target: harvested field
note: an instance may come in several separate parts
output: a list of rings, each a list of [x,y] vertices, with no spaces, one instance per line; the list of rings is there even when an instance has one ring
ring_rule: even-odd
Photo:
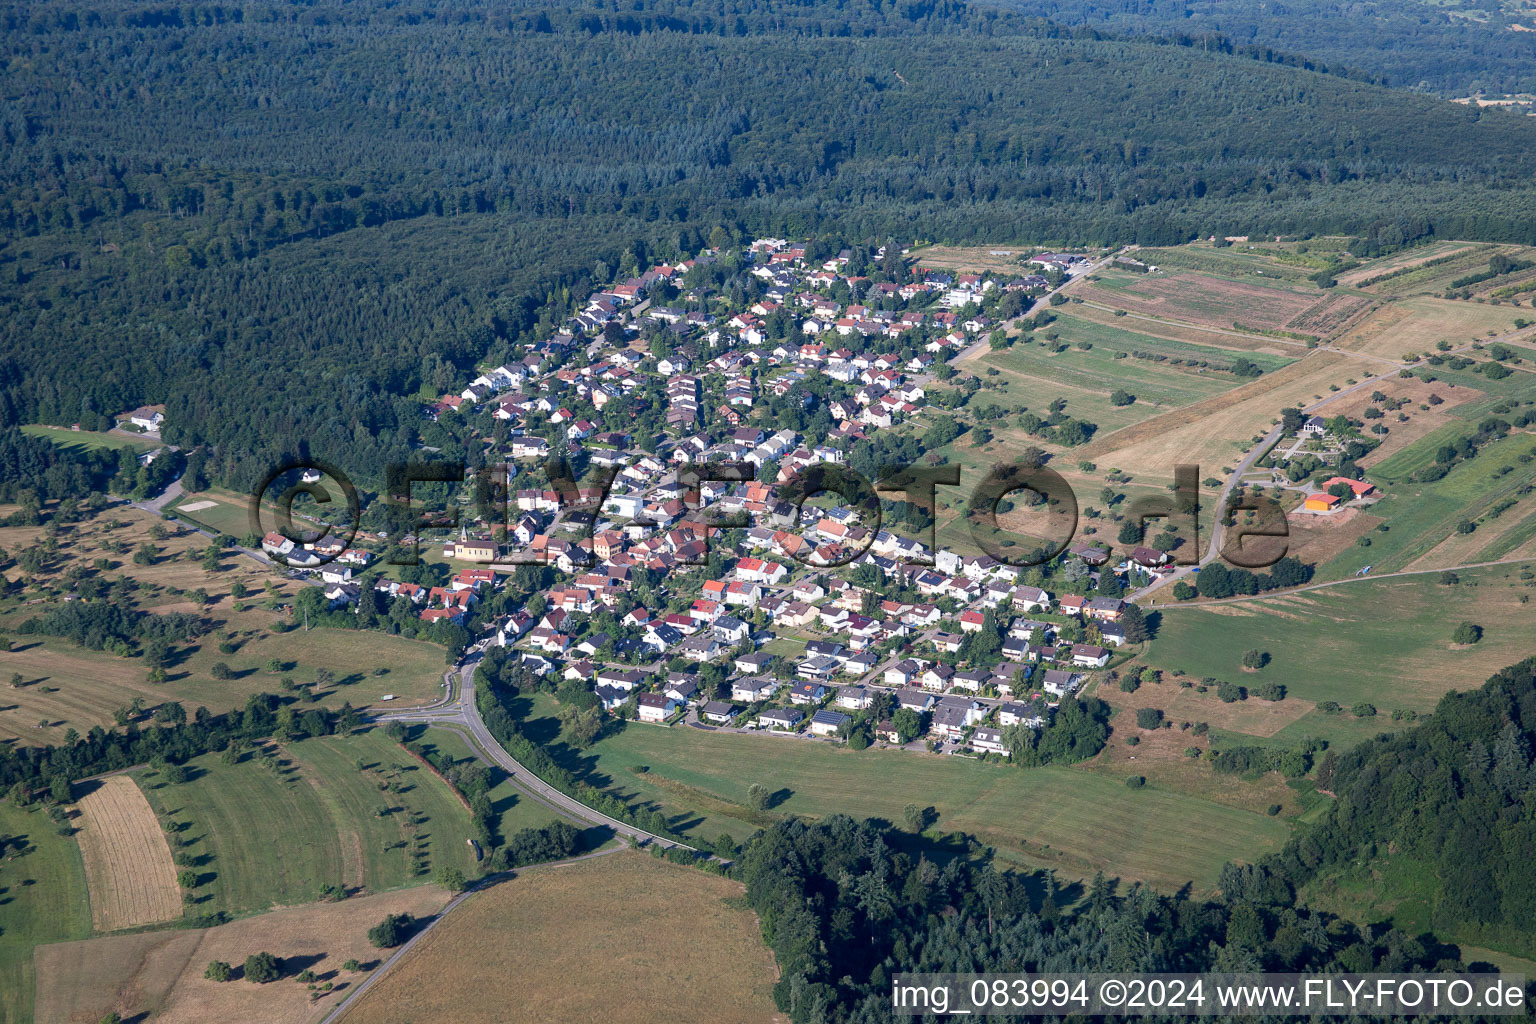
[[[101,781],[77,802],[82,816],[79,839],[90,894],[93,925],[97,931],[110,931],[179,919],[183,909],[170,849],[147,799],[131,777],[119,775]]]
[[[1335,343],[1337,348],[1400,361],[1407,353],[1429,354],[1442,339],[1458,347],[1475,340],[1488,338],[1490,330],[1496,335],[1513,331],[1515,319],[1529,318],[1530,310],[1510,305],[1498,306],[1426,296],[1416,296],[1386,303],[1346,330]]]
[[[1076,290],[1078,296],[1135,312],[1202,325],[1230,328],[1235,323],[1261,330],[1288,330],[1287,324],[1308,312],[1318,301],[1318,294],[1236,282],[1194,273],[1178,273],[1157,277],[1100,272],[1098,281]]]
[[[1132,475],[1151,474],[1170,477],[1175,463],[1197,463],[1204,477],[1236,461],[1251,445],[1253,436],[1267,431],[1285,405],[1310,405],[1317,395],[1327,395],[1330,384],[1343,383],[1354,367],[1349,358],[1328,352],[1315,352],[1307,357],[1223,394],[1098,437],[1085,446],[1073,450],[1072,457],[1118,468]]]
[[[159,931],[40,946],[36,952],[36,1019],[40,1022],[96,1022],[112,1011],[127,1019],[152,1019],[158,1024],[201,1024],[213,1020],[244,1024],[309,1024],[322,1018],[366,974],[343,971],[340,966],[350,958],[366,965],[379,959],[381,953],[368,942],[365,932],[387,914],[406,913],[423,918],[437,914],[447,902],[448,894],[435,886],[280,910],[209,929]],[[264,985],[242,980],[238,970],[247,956],[265,950],[284,960],[285,979]],[[306,968],[334,986],[329,996],[313,1000],[308,989],[290,977]],[[208,964],[217,959],[236,967],[236,980],[219,984],[202,977]]]
[[[614,1020],[632,1023],[692,1021],[730,1024],[779,1020],[770,992],[777,975],[770,952],[761,940],[755,915],[726,903],[743,891],[740,883],[667,863],[638,852],[626,851],[568,864],[522,870],[514,880],[473,896],[428,935],[341,1019],[348,1024],[402,1024],[431,1021],[463,1024]]]

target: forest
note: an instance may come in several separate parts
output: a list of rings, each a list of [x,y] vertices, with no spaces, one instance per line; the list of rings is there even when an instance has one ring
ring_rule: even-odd
[[[1430,0],[1311,0],[1277,3],[1258,0],[1006,0],[1008,9],[1104,32],[1178,37],[1197,44],[1236,49],[1259,48],[1306,54],[1320,66],[1366,74],[1390,84],[1460,98],[1484,89],[1492,94],[1536,92],[1536,37],[1509,26],[1532,23],[1530,13],[1490,0],[1440,4]]]
[[[469,367],[552,332],[607,268],[693,254],[710,241],[763,233],[960,242],[1008,238],[1054,244],[1170,243],[1209,233],[1358,234],[1377,252],[1435,236],[1536,242],[1536,121],[1393,90],[1279,51],[1177,39],[1135,39],[1055,24],[999,7],[948,2],[759,4],[721,0],[557,9],[476,2],[175,4],[49,1],[0,5],[8,94],[0,117],[0,427],[37,422],[98,428],[141,402],[165,402],[167,441],[205,449],[210,480],[237,487],[278,458],[313,451],[362,473],[404,457],[422,441],[421,398],[459,387]]]

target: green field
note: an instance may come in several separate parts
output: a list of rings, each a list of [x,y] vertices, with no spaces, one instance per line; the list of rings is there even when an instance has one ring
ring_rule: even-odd
[[[687,835],[708,840],[724,832],[743,839],[758,827],[745,803],[748,787],[758,782],[783,795],[770,814],[818,816],[838,812],[901,823],[907,803],[936,807],[940,831],[963,830],[998,848],[1002,857],[1032,867],[1053,868],[1070,877],[1089,877],[1098,869],[1128,879],[1146,879],[1168,889],[1192,881],[1200,889],[1212,888],[1223,862],[1252,859],[1279,846],[1289,833],[1284,821],[1154,786],[1132,791],[1119,775],[1059,767],[1029,770],[907,751],[869,749],[861,752],[800,739],[633,726],[585,751],[564,750],[566,764],[595,783],[660,807]],[[552,700],[542,695],[534,701],[529,734],[553,733]],[[1148,822],[1179,823],[1176,827],[1148,828]]]
[[[1337,742],[1354,742],[1394,726],[1389,713],[1399,709],[1429,713],[1444,692],[1476,688],[1500,668],[1536,653],[1536,636],[1530,629],[1532,606],[1519,600],[1536,592],[1531,582],[1519,579],[1522,566],[1461,572],[1461,582],[1453,587],[1440,584],[1436,575],[1360,581],[1293,595],[1225,605],[1166,607],[1144,660],[1159,668],[1199,678],[1212,677],[1252,688],[1268,680],[1284,684],[1289,699],[1338,702],[1346,711],[1332,716],[1314,710],[1270,739],[1285,745],[1309,734]],[[1463,617],[1485,627],[1483,641],[1467,649],[1452,648],[1449,634]],[[1240,655],[1251,647],[1268,652],[1272,661],[1258,673],[1243,672]],[[1355,719],[1347,709],[1362,701],[1376,705],[1379,717]]]
[[[1461,520],[1475,520],[1500,500],[1517,497],[1520,490],[1536,480],[1536,462],[1520,462],[1521,455],[1536,454],[1536,436],[1517,432],[1485,446],[1471,459],[1458,464],[1441,479],[1428,483],[1410,483],[1408,478],[1432,462],[1438,446],[1470,432],[1468,425],[1454,424],[1438,429],[1374,467],[1368,475],[1384,484],[1387,495],[1369,509],[1371,515],[1383,518],[1388,530],[1369,533],[1370,547],[1349,546],[1319,570],[1320,579],[1347,578],[1368,564],[1378,573],[1403,569],[1452,535]],[[1530,499],[1522,499],[1524,504],[1503,514],[1519,516],[1529,513]],[[1456,559],[1443,564],[1464,564]]]
[[[1042,343],[1018,344],[1003,352],[983,353],[981,362],[1007,372],[1038,379],[1036,384],[1046,392],[1059,383],[1106,397],[1121,388],[1138,397],[1137,404],[1180,407],[1239,386],[1244,380],[1219,370],[1204,373],[1147,360],[1116,357],[1118,352],[1159,350],[1152,345],[1139,343],[1142,336],[1065,316],[1051,326],[1059,331],[1059,342],[1072,342],[1107,333],[1129,335],[1117,340],[1118,348],[1095,341],[1091,350],[1073,347],[1053,356]],[[1226,365],[1235,357],[1219,350],[1201,350],[1195,349],[1187,356]],[[1123,407],[1107,406],[1109,417],[1118,414],[1123,421],[1113,424],[1117,428],[1140,419],[1135,406]],[[1035,402],[1035,409],[1047,405],[1053,394]],[[1281,365],[1288,361],[1270,355],[1265,361]]]
[[[145,451],[161,447],[163,442],[154,438],[128,436],[104,432],[84,431],[75,431],[65,428],[37,425],[27,425],[20,428],[24,434],[48,439],[61,448],[77,451],[130,448],[139,451]]]
[[[524,794],[505,773],[495,768],[495,776],[499,780],[488,793],[499,819],[499,832],[504,838],[524,828],[539,828],[563,818],[557,812]],[[457,733],[446,728],[427,728],[417,740],[423,747],[452,758],[455,763],[476,759],[466,741]]]
[[[277,771],[264,766],[258,752],[246,751],[237,765],[224,764],[221,754],[194,758],[195,778],[177,787],[166,784],[147,768],[134,773],[160,818],[190,825],[176,835],[189,841],[186,850],[208,860],[197,868],[202,876],[200,912],[246,913],[317,900],[326,886],[339,884],[375,892],[425,882],[439,865],[455,865],[472,874],[476,862],[466,841],[471,835],[467,811],[443,782],[379,730],[359,735],[314,738],[280,748]],[[390,793],[380,790],[386,780],[396,787]]]
[[[0,1024],[16,1024],[31,1020],[35,988],[31,950],[38,944],[87,938],[91,931],[91,919],[82,859],[75,841],[57,834],[55,825],[41,809],[25,810],[8,801],[0,801],[0,843],[4,843],[4,855],[0,859]]]
[[[1141,325],[1136,320],[1127,318],[1124,326],[1105,324],[1073,315],[1069,306],[1056,310],[1058,320],[1050,326],[1059,331],[1064,339],[1091,341],[1096,352],[1101,346],[1112,351],[1135,352],[1156,352],[1175,358],[1204,360],[1224,367],[1239,358],[1246,358],[1266,372],[1272,372],[1296,360],[1287,357],[1257,351],[1236,351],[1220,347],[1221,335],[1212,334],[1210,346],[1173,340],[1142,333],[1131,328]],[[1181,383],[1194,376],[1197,384],[1213,380],[1226,383],[1226,387],[1215,388],[1205,393],[1215,393],[1240,384],[1241,380],[1219,372],[1208,375],[1196,375],[1195,371],[1142,360],[1131,362],[1115,360],[1121,368],[1140,367],[1177,375]]]
[[[1282,283],[1310,286],[1309,274],[1326,264],[1322,259],[1286,249],[1250,247],[1243,242],[1220,248],[1204,243],[1196,243],[1175,248],[1142,249],[1132,255],[1143,261],[1164,268],[1179,268],[1238,281],[1263,283],[1274,285]],[[1309,248],[1326,249],[1326,239],[1309,242]]]

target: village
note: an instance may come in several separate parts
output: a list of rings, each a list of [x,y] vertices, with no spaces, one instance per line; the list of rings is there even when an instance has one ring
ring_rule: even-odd
[[[603,711],[641,722],[1008,757],[1023,734],[1048,728],[1056,708],[1111,664],[1118,646],[1146,638],[1141,610],[1117,596],[1172,571],[1168,553],[1139,544],[1115,565],[1102,543],[1078,543],[1062,556],[1071,593],[1043,590],[1041,574],[982,555],[936,550],[822,494],[796,507],[780,495],[782,484],[819,462],[846,466],[854,443],[927,412],[926,393],[951,360],[1026,312],[1037,298],[1092,266],[1087,256],[1046,253],[1023,259],[1017,277],[916,270],[910,282],[873,281],[849,271],[850,252],[808,260],[805,246],[764,238],[742,253],[764,293],[744,309],[711,315],[660,305],[657,295],[707,307],[710,295],[688,285],[690,272],[722,254],[656,267],[594,294],[564,331],[429,405],[429,417],[480,417],[491,449],[505,456],[507,523],[469,522],[439,542],[444,560],[485,566],[459,569],[443,586],[429,586],[365,572],[378,553],[329,541],[307,547],[270,533],[262,547],[291,566],[310,567],[332,609],[354,604],[369,585],[386,604],[409,600],[424,622],[478,623],[477,647],[507,648],[533,677],[587,684]],[[478,622],[477,605],[529,561],[558,570],[560,582],[507,616]],[[646,451],[627,428],[636,396],[663,396],[665,445]],[[553,488],[538,463],[556,454],[611,476],[609,487]],[[818,423],[808,431],[756,425],[753,408],[785,398]],[[756,480],[704,482],[691,494],[680,470],[708,463],[745,465]],[[840,387],[831,402],[802,386],[814,374]],[[640,577],[648,581],[649,608],[631,596]],[[750,525],[714,526],[735,514]]]

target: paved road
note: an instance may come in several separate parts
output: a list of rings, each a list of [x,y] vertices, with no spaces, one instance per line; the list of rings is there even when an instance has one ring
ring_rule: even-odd
[[[180,476],[168,485],[166,489],[157,497],[140,502],[130,503],[135,507],[156,515],[161,515],[166,507],[182,497],[184,493]]]
[[[1034,315],[1041,311],[1050,309],[1049,302],[1050,297],[1092,274],[1111,262],[1117,257],[1134,250],[1137,246],[1126,246],[1066,278],[1055,289],[1050,289],[1038,296],[1025,313],[1000,325],[1004,329],[1016,326],[1019,321]],[[990,348],[990,331],[978,333],[977,340],[958,353],[950,361],[952,365],[975,358]]]
[[[617,834],[644,844],[655,843],[667,848],[676,846],[692,850],[696,848],[651,833],[597,811],[548,784],[510,755],[489,731],[475,704],[474,671],[483,656],[476,652],[458,666],[459,680],[455,695],[437,707],[375,716],[372,721],[424,722],[453,727],[465,737],[479,756],[505,770],[516,786],[542,803],[581,823],[607,828]]]

